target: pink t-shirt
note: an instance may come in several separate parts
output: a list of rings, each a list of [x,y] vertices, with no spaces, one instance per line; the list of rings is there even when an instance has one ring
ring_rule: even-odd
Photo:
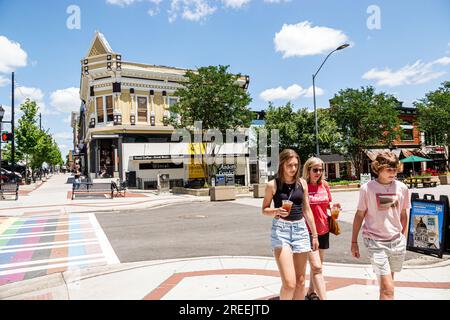
[[[323,183],[316,185],[308,184],[309,200],[311,209],[313,214],[316,227],[318,235],[322,235],[329,232],[328,220],[328,216],[327,209],[332,199],[329,187],[327,183]],[[310,230],[308,225],[309,232]]]
[[[367,211],[364,221],[363,228],[363,237],[367,237],[376,240],[390,240],[396,238],[402,231],[402,227],[400,218],[402,209],[408,209],[411,207],[409,191],[405,184],[396,180],[389,186],[381,184],[375,180],[373,180],[361,186],[357,210],[362,211]]]

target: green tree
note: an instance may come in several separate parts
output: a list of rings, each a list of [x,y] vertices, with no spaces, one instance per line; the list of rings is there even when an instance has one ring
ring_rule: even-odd
[[[355,167],[357,176],[363,172],[364,150],[370,147],[376,146],[383,147],[390,146],[395,139],[401,135],[400,127],[399,110],[395,109],[399,104],[398,100],[393,96],[383,92],[375,94],[375,90],[372,86],[359,89],[350,89],[340,90],[330,101],[330,111],[342,135],[340,144],[347,155]]]
[[[450,170],[449,156],[450,138],[450,81],[444,81],[438,89],[427,93],[425,97],[414,104],[418,111],[418,118],[419,128],[426,133],[431,144],[445,146],[445,156],[447,160],[447,169]]]
[[[223,133],[228,129],[249,128],[254,113],[247,107],[251,101],[250,95],[236,81],[241,77],[240,73],[235,75],[228,72],[229,66],[215,66],[201,67],[195,72],[189,71],[185,74],[186,80],[184,87],[177,90],[174,95],[179,97],[179,101],[170,107],[171,116],[169,122],[176,128],[184,128],[189,130],[191,134],[194,132],[194,124],[197,120],[202,122],[202,128],[203,132],[210,129],[218,130]],[[214,152],[217,150],[214,142],[207,144],[202,140],[203,146],[195,149],[201,154],[201,162],[205,175],[209,182],[214,169],[214,164],[207,164],[207,158],[215,157]]]
[[[305,108],[301,108],[296,111],[293,110],[293,105],[289,102],[285,106],[275,107],[271,102],[266,112],[266,124],[265,126],[268,131],[275,129],[279,130],[280,150],[288,148],[295,150],[300,156],[304,163],[316,150],[315,143],[315,128],[314,113]],[[319,133],[318,137],[320,149],[324,151],[333,152],[337,150],[339,139],[339,135],[336,123],[328,109],[318,109],[318,123]]]
[[[22,117],[18,121],[18,125],[15,133],[17,141],[17,148],[18,158],[21,157],[25,162],[27,173],[30,164],[36,151],[36,148],[40,139],[41,131],[36,124],[36,117],[38,112],[38,108],[35,101],[31,101],[28,98],[22,105],[21,103],[20,109],[23,113]],[[28,182],[28,175],[25,180]]]

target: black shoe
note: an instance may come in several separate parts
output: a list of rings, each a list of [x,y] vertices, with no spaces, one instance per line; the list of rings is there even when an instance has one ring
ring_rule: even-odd
[[[305,300],[321,300],[318,295],[314,292],[313,292],[309,294],[308,293],[305,297]]]

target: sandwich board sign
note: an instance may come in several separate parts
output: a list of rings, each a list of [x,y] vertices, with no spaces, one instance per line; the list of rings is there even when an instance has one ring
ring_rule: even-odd
[[[439,200],[435,200],[434,195],[426,194],[421,200],[418,193],[413,193],[411,197],[411,206],[408,230],[407,246],[407,250],[429,255],[434,255],[442,258],[444,251],[450,249],[448,245],[450,236],[449,223],[449,200],[447,196],[440,196]]]

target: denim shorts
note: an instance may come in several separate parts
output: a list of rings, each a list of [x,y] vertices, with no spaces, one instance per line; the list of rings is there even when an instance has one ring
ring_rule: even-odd
[[[310,236],[304,219],[296,221],[288,221],[280,219],[273,219],[272,225],[271,238],[271,244],[272,250],[285,246],[289,246],[293,253],[303,253],[311,251]]]
[[[364,244],[368,250],[369,255],[374,272],[377,275],[389,275],[393,272],[401,272],[406,252],[406,238],[402,233],[397,239],[390,241],[377,241],[369,238],[363,237]]]

